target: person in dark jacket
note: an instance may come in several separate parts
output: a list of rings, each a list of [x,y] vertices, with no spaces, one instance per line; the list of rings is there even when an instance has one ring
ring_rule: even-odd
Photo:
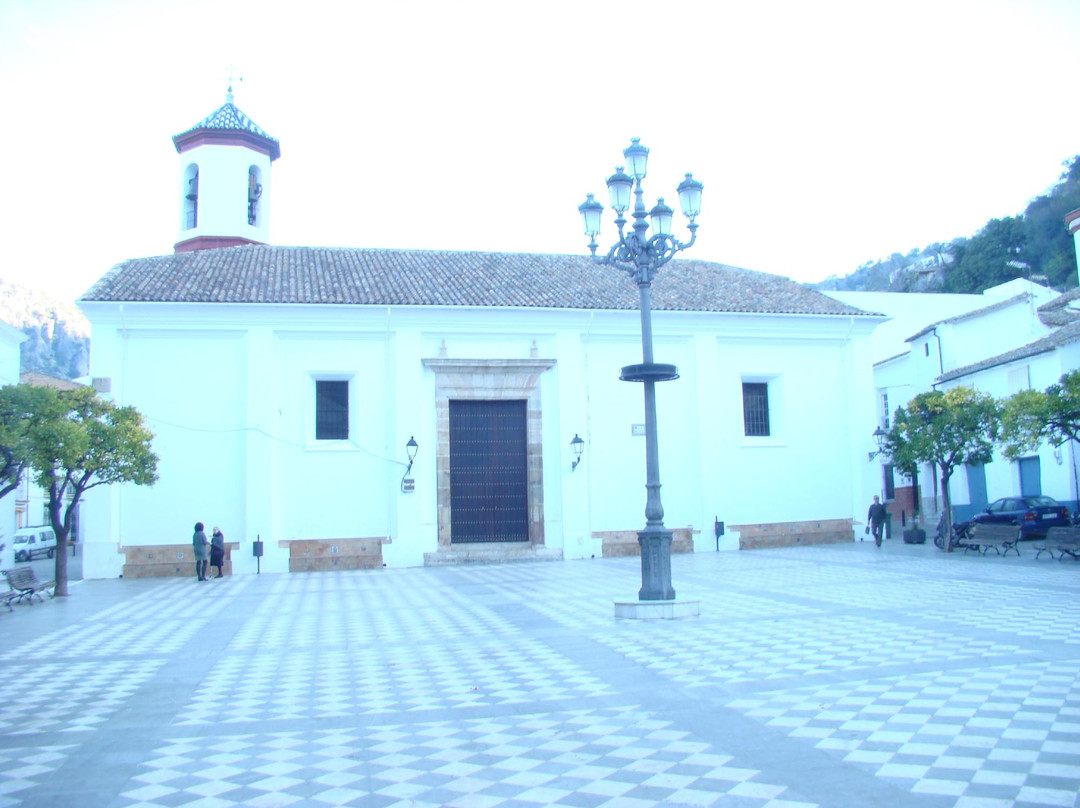
[[[887,514],[886,507],[879,502],[879,498],[876,494],[873,498],[873,502],[868,511],[867,519],[869,523],[867,530],[873,534],[874,539],[876,546],[881,546],[884,524]]]
[[[217,567],[217,575],[212,577],[223,578],[223,567],[225,543],[223,534],[218,526],[214,526],[210,544],[210,567]]]
[[[195,525],[195,531],[193,537],[193,546],[197,577],[199,581],[203,581],[208,580],[206,576],[208,561],[208,541],[204,531],[204,526],[202,522],[197,522]]]

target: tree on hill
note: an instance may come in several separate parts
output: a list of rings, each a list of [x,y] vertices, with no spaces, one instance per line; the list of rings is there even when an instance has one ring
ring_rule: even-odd
[[[1058,288],[1070,288],[1077,285],[1077,268],[1074,241],[1063,223],[1065,216],[1072,211],[1080,208],[1080,155],[1069,162],[1060,182],[1047,194],[1036,198],[1029,204],[1024,214],[1027,259],[1035,272],[1046,276],[1051,286]]]
[[[975,236],[956,238],[943,248],[941,244],[932,244],[920,252],[914,249],[905,256],[895,253],[888,259],[866,262],[848,276],[830,277],[814,287],[826,291],[941,291],[961,293],[980,293],[990,287],[1017,278],[1043,279],[1054,288],[1065,289],[1077,286],[1077,267],[1074,242],[1063,222],[1067,213],[1080,208],[1080,155],[1067,161],[1059,182],[1046,193],[1033,199],[1021,215],[990,220]]]
[[[986,289],[1028,274],[1026,259],[1026,238],[1023,220],[1019,217],[1008,217],[1001,219],[992,219],[971,239],[960,239],[952,245],[955,260],[946,275],[945,291],[960,293],[978,293]]]

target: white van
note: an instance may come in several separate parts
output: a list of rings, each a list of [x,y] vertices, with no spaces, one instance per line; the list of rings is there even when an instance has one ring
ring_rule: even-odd
[[[13,543],[14,557],[16,562],[32,560],[35,555],[45,555],[50,559],[54,556],[56,545],[56,537],[51,527],[41,526],[37,527],[20,528],[15,533]]]

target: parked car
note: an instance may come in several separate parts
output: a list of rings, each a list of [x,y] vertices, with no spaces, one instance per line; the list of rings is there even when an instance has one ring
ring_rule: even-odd
[[[35,555],[47,555],[48,559],[54,556],[56,545],[55,535],[51,527],[33,527],[16,530],[13,542],[14,557],[16,562],[32,560]]]
[[[974,515],[966,527],[982,523],[999,524],[1014,524],[1019,526],[1021,531],[1021,539],[1043,538],[1050,527],[1070,525],[1070,513],[1068,508],[1049,496],[1039,496],[1018,496],[1002,498],[993,502],[983,511]]]

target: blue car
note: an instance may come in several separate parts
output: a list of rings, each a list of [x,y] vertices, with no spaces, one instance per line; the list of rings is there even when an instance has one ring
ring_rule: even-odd
[[[1050,527],[1070,525],[1070,510],[1049,496],[1039,496],[1018,496],[1001,498],[993,502],[983,511],[975,515],[967,525],[983,524],[1013,524],[1019,526],[1021,531],[1021,539],[1043,538]]]

